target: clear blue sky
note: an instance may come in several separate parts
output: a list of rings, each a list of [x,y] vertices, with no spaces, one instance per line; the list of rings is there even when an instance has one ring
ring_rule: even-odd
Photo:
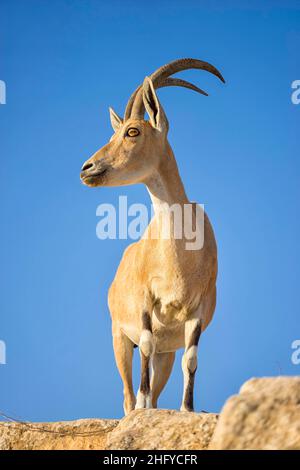
[[[220,68],[227,82],[225,86],[205,72],[189,71],[181,75],[211,93],[208,99],[184,89],[164,89],[158,93],[170,120],[170,138],[189,198],[204,204],[214,226],[219,250],[218,302],[213,322],[201,339],[195,401],[197,410],[218,411],[228,396],[237,392],[243,382],[253,376],[299,374],[300,367],[291,363],[291,342],[300,337],[299,312],[299,289],[300,269],[299,236],[300,183],[299,140],[300,107],[291,103],[291,82],[300,78],[300,4],[295,1],[154,1],[150,2],[77,0],[0,0],[0,79],[7,83],[7,104],[0,106],[1,198],[1,296],[0,338],[7,344],[7,366],[0,365],[0,409],[30,420],[59,420],[86,417],[118,417],[122,415],[122,385],[113,359],[107,291],[128,240],[102,241],[96,238],[96,206],[102,202],[115,203],[120,195],[128,195],[130,202],[149,202],[145,187],[91,189],[81,186],[79,174],[82,163],[111,136],[108,105],[123,113],[128,97],[138,83],[160,65],[179,57],[194,57],[209,61]],[[181,400],[182,382],[179,353],[173,374],[160,402],[161,407],[178,408]],[[138,381],[138,369],[135,365],[135,386]]]

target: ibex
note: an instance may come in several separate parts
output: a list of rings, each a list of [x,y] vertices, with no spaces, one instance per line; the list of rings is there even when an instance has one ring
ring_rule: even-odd
[[[167,139],[168,121],[156,94],[156,89],[169,86],[179,86],[191,89],[204,95],[208,94],[187,81],[169,76],[186,69],[200,69],[210,72],[224,82],[221,73],[209,63],[194,59],[180,59],[161,67],[144,80],[143,84],[136,89],[129,99],[123,120],[110,107],[110,118],[114,133],[109,142],[84,163],[81,173],[81,181],[89,187],[108,186],[118,186],[142,183],[147,186],[154,208],[154,215],[142,238],[126,249],[108,294],[108,302],[112,320],[113,345],[116,363],[124,385],[124,411],[126,415],[135,408],[157,407],[157,400],[169,377],[173,366],[176,350],[185,347],[182,362],[184,389],[181,410],[193,411],[194,380],[197,367],[197,348],[200,336],[210,322],[214,313],[216,302],[217,250],[214,234],[207,215],[203,214],[204,226],[204,241],[202,247],[196,250],[187,250],[185,234],[181,239],[171,234],[168,238],[162,236],[162,213],[164,219],[170,219],[170,227],[174,221],[172,210],[165,210],[176,204],[183,208],[187,204],[192,204],[194,213],[196,205],[189,202],[178,170],[175,158]],[[139,347],[141,359],[141,379],[136,399],[133,389],[132,378],[132,367],[133,349],[135,345]],[[145,109],[149,117],[149,121],[144,120]],[[150,365],[152,369],[150,382]]]

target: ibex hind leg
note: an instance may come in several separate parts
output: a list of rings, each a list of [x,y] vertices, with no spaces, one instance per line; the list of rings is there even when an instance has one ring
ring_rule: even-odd
[[[150,384],[150,366],[153,354],[154,354],[154,345],[152,331],[151,318],[148,312],[144,312],[142,315],[142,331],[139,344],[139,347],[141,359],[141,377],[140,386],[138,391],[136,405],[135,409],[146,408],[152,408],[152,400]]]
[[[157,406],[157,402],[158,398],[165,386],[170,376],[173,367],[175,356],[175,352],[168,352],[164,353],[156,353],[153,355],[152,366],[151,390],[152,394],[152,404],[155,409]]]
[[[116,363],[121,377],[123,382],[123,386],[124,400],[123,406],[125,415],[134,409],[136,401],[133,389],[132,378],[132,367],[133,349],[134,345],[131,341],[119,328],[115,329],[113,327],[113,345]]]

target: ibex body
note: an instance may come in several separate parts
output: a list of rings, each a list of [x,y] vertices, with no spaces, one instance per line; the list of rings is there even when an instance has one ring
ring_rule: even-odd
[[[188,239],[183,229],[181,238],[176,237],[171,228],[168,238],[164,236],[164,222],[170,222],[170,228],[174,227],[174,214],[170,209],[175,205],[184,211],[184,207],[191,204],[186,195],[173,153],[167,139],[168,121],[154,89],[161,87],[179,85],[207,94],[187,81],[168,77],[178,71],[190,68],[204,69],[224,80],[220,72],[208,63],[193,59],[180,59],[158,69],[134,92],[129,100],[123,120],[111,109],[110,113],[112,125],[115,132],[109,143],[93,155],[82,167],[81,180],[89,186],[119,186],[144,182],[149,192],[154,208],[154,216],[141,240],[131,245],[126,249],[109,292],[109,304],[112,320],[113,343],[116,361],[124,386],[124,410],[127,415],[133,408],[156,407],[158,398],[170,375],[177,349],[185,347],[182,363],[184,378],[184,390],[181,410],[193,411],[193,397],[194,379],[197,366],[197,347],[200,336],[211,320],[214,312],[216,300],[217,250],[213,231],[206,213],[204,217],[204,232],[203,245],[198,249],[187,250]],[[141,357],[141,380],[137,400],[134,394],[132,383],[132,365],[133,349],[135,345],[139,346]],[[197,206],[193,203],[192,212],[197,220]],[[144,120],[145,108],[149,116],[149,121]],[[152,376],[150,381],[150,368],[152,364]]]

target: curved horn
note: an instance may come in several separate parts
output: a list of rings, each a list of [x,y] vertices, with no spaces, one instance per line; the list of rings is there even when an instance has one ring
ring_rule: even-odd
[[[190,89],[195,91],[205,96],[208,96],[208,93],[203,90],[199,88],[195,85],[189,82],[182,79],[176,78],[166,78],[164,82],[163,82],[157,87],[155,88],[160,88],[170,86],[178,86]]]
[[[205,96],[208,96],[208,93],[189,82],[182,79],[176,78],[166,78],[165,80],[161,82],[156,86],[155,87],[156,89],[171,86],[178,86],[190,89],[195,91]],[[138,92],[142,87],[143,86],[139,86],[134,92],[131,96],[127,104],[125,112],[124,119],[125,120],[130,118],[134,101]]]
[[[225,83],[225,81],[222,75],[214,66],[207,62],[201,60],[189,58],[185,58],[183,59],[179,59],[172,62],[161,67],[150,76],[153,82],[160,79],[160,80],[181,71],[189,69],[198,69],[205,70],[213,74],[219,78],[219,79]]]
[[[187,58],[176,60],[157,69],[150,77],[156,89],[165,86],[182,86],[186,88],[192,89],[202,94],[207,95],[205,92],[194,85],[180,79],[175,79],[167,78],[171,75],[180,71],[188,69],[199,69],[208,71],[218,77],[221,81],[225,83],[225,81],[221,73],[212,65],[207,62],[196,59]],[[130,117],[143,118],[145,111],[142,96],[142,86],[139,86],[131,96],[128,102],[125,113],[125,120]]]
[[[125,121],[130,118],[132,111],[133,105],[137,94],[142,87],[142,85],[136,88],[136,89],[132,94],[129,99],[127,104],[126,107],[124,115],[124,121]]]

